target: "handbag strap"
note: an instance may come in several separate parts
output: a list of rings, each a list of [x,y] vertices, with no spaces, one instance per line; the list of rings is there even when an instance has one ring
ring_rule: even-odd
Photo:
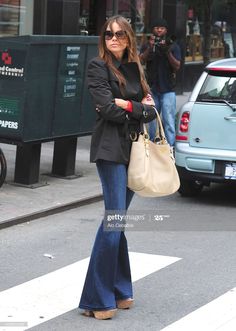
[[[156,127],[155,140],[159,140],[157,141],[162,144],[166,144],[167,142],[164,131],[161,119],[159,114],[156,108],[153,106],[154,109],[156,113]],[[149,136],[148,133],[147,127],[146,123],[143,123],[144,133],[145,135]]]

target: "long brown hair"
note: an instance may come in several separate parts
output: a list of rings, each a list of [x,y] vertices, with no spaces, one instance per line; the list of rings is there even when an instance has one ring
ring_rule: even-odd
[[[111,17],[106,21],[101,30],[98,47],[99,51],[99,57],[104,60],[114,73],[118,79],[121,90],[125,86],[126,82],[125,78],[119,70],[114,66],[112,59],[112,53],[107,49],[104,34],[108,27],[112,27],[112,25],[115,21],[119,25],[122,30],[126,31],[127,39],[128,43],[127,50],[127,56],[128,62],[136,62],[138,65],[140,74],[140,78],[143,91],[145,97],[149,93],[150,89],[147,83],[143,69],[143,68],[140,62],[137,50],[136,42],[136,38],[132,28],[130,24],[128,23],[127,19],[119,15]]]

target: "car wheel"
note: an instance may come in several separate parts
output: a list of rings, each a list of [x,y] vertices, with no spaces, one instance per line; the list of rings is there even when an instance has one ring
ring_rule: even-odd
[[[178,191],[182,196],[187,197],[192,197],[197,195],[201,192],[203,187],[203,183],[199,181],[194,180],[190,180],[182,179],[180,181],[180,187]]]

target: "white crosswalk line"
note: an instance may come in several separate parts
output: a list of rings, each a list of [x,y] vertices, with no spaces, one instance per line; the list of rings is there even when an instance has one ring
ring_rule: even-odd
[[[50,273],[4,291],[0,292],[0,331],[22,331],[42,323],[77,308],[82,290],[84,280],[88,265],[89,257],[75,263]],[[132,276],[133,282],[136,281],[169,265],[181,259],[177,257],[163,256],[159,255],[129,252]],[[15,323],[14,327],[10,327],[10,323]],[[22,326],[22,323],[26,323],[28,326]]]
[[[201,330],[208,331],[236,331],[236,288],[234,288],[207,304],[203,306],[170,325],[160,331],[197,331]]]

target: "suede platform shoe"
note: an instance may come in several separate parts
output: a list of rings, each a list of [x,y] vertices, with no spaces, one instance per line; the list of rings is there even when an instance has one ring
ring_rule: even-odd
[[[120,300],[117,300],[116,304],[117,302],[117,308],[122,309],[128,309],[132,307],[134,302],[134,299],[130,298],[126,299]]]
[[[113,309],[111,310],[97,311],[93,311],[85,310],[83,313],[84,316],[90,317],[94,317],[99,320],[104,320],[113,318],[115,316],[117,309]]]

